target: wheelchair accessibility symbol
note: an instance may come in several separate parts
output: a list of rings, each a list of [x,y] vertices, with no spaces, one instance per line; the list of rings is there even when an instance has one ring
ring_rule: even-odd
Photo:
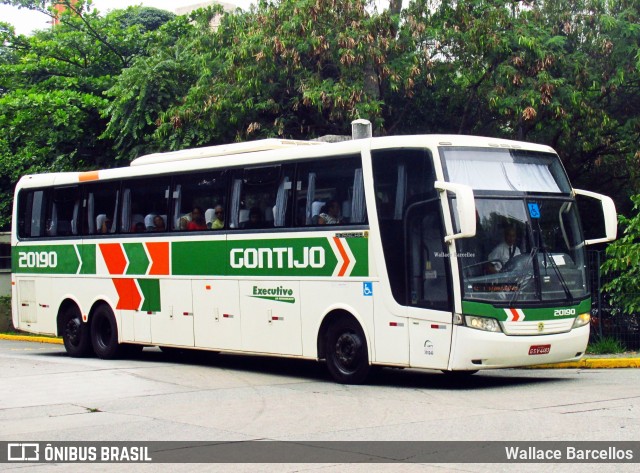
[[[372,296],[373,294],[373,289],[372,282],[363,282],[363,296]]]
[[[528,203],[529,212],[532,219],[539,219],[541,216],[539,207],[537,203]]]

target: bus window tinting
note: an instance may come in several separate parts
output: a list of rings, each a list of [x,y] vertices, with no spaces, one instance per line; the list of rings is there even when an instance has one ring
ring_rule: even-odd
[[[55,188],[50,194],[51,198],[47,201],[45,223],[46,221],[46,235],[51,237],[60,236],[70,236],[79,234],[80,206],[79,190],[77,186]]]
[[[154,179],[142,179],[128,180],[123,182],[122,191],[122,208],[120,216],[120,231],[123,233],[142,233],[148,231],[163,231],[163,229],[154,230],[154,217],[161,216],[166,225],[169,196],[170,178],[166,177],[159,177]],[[165,224],[161,228],[166,228]]]
[[[116,181],[87,184],[85,187],[85,198],[86,206],[85,213],[86,217],[85,234],[92,235],[112,234],[116,232],[117,210],[120,198],[120,183]]]
[[[176,231],[185,231],[191,221],[194,208],[202,209],[205,224],[210,230],[216,217],[216,208],[220,207],[223,211],[221,216],[224,223],[224,218],[227,190],[227,178],[228,172],[222,171],[211,171],[194,174],[179,175],[174,178],[172,207],[173,215],[170,228]]]
[[[201,209],[207,229],[231,229],[312,227],[323,223],[319,221],[321,214],[337,213],[337,225],[366,224],[367,220],[361,159],[359,154],[306,162],[220,170],[202,171],[172,176],[151,176],[144,178],[92,182],[80,185],[21,191],[18,198],[18,234],[20,238],[85,235],[130,234],[145,232],[163,233],[156,225],[158,216],[163,219],[166,230],[187,231],[194,207]],[[216,217],[222,218],[223,223],[212,226]]]
[[[257,229],[288,226],[288,216],[290,212],[290,199],[292,187],[292,166],[276,166],[253,167],[238,171],[234,174],[230,206],[231,228],[250,229]]]
[[[22,191],[19,196],[18,201],[18,206],[21,217],[18,223],[18,233],[21,238],[39,237],[48,236],[45,234],[46,224],[46,217],[47,203],[50,198],[50,191],[46,190],[36,190],[32,191]]]
[[[313,226],[323,224],[366,224],[367,216],[364,195],[364,184],[360,156],[351,156],[299,164],[297,176],[296,213],[296,226]]]

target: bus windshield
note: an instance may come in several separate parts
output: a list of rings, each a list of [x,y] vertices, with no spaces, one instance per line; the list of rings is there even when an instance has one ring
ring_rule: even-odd
[[[483,300],[492,302],[512,304],[516,302],[559,301],[572,301],[582,299],[588,295],[583,246],[575,203],[568,200],[532,199],[517,199],[509,200],[486,198],[476,198],[477,228],[475,237],[459,241],[460,248],[458,252],[462,270],[464,298],[468,300]]]

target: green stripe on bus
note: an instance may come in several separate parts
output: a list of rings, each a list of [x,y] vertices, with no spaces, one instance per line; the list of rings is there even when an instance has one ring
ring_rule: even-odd
[[[144,299],[143,303],[140,309],[142,311],[157,312],[161,310],[161,304],[160,285],[158,279],[138,279],[137,281]]]
[[[567,318],[575,318],[577,315],[591,311],[591,298],[588,298],[575,305],[566,305],[541,308],[529,308],[513,307],[520,310],[524,313],[526,321],[549,320]],[[498,308],[489,303],[485,303],[468,301],[462,301],[462,311],[464,315],[473,315],[491,317],[501,321],[507,321],[507,314],[504,308]],[[555,315],[563,310],[567,311],[566,315]]]
[[[354,277],[366,277],[369,275],[368,258],[368,238],[348,238],[346,241],[350,248],[353,255],[354,255],[356,262],[354,267],[350,275]]]
[[[228,263],[228,258],[226,248],[226,241],[222,240],[218,241],[202,241],[194,242],[184,241],[172,242],[171,247],[171,260],[172,274],[175,275],[221,276],[226,274],[225,270]]]
[[[91,249],[84,250],[83,245],[62,244],[64,245],[30,245],[26,246],[12,247],[12,272],[17,273],[56,274],[76,274],[81,267],[82,274],[89,274],[85,271],[93,270],[95,274],[95,245],[85,245],[93,247],[94,256],[91,258]],[[85,264],[83,256],[84,253],[88,254],[86,263],[88,268],[84,268]]]
[[[142,243],[124,243],[123,246],[126,256],[129,262],[126,272],[127,275],[145,275],[150,262]]]
[[[80,274],[87,274],[91,275],[96,274],[96,245],[90,244],[84,245],[78,245],[80,248],[80,253],[82,261],[82,266],[80,270]]]
[[[322,276],[365,277],[369,276],[368,251],[368,238],[359,236],[336,239],[332,237],[199,241],[176,241],[171,243],[171,261],[172,275],[181,276],[246,276],[267,277],[271,276],[306,277]],[[14,247],[12,262],[14,273],[63,274],[96,274],[97,246],[93,244],[79,245],[62,244],[58,245],[34,245]],[[151,263],[143,243],[122,243],[128,262],[126,275],[135,276],[145,275]]]

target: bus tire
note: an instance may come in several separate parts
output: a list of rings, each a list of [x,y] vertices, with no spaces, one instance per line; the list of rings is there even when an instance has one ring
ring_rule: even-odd
[[[118,357],[122,353],[121,346],[118,342],[118,334],[116,321],[112,311],[108,306],[103,304],[97,307],[92,315],[91,326],[91,339],[94,351],[99,358],[104,359],[113,359]]]
[[[327,332],[325,352],[327,367],[334,380],[343,384],[361,384],[366,380],[371,368],[369,363],[366,339],[360,325],[352,318],[342,318],[332,323]]]
[[[81,312],[75,304],[69,304],[63,310],[61,316],[61,332],[65,349],[70,356],[75,357],[88,357],[91,353],[91,345],[90,330],[88,324],[82,322]]]

